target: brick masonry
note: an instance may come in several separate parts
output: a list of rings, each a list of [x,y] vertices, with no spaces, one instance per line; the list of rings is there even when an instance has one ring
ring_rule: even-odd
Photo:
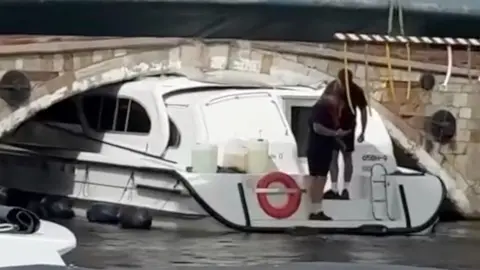
[[[408,73],[404,47],[392,48],[395,97],[388,91],[388,73],[383,46],[370,45],[367,59],[370,65],[365,67],[364,46],[350,46],[346,55],[341,44],[318,45],[237,41],[207,41],[202,43],[195,41],[174,39],[166,40],[159,39],[116,41],[106,39],[102,41],[81,41],[82,45],[68,44],[57,44],[57,51],[51,49],[52,45],[44,48],[40,46],[18,49],[11,53],[0,45],[0,71],[15,69],[24,71],[34,82],[35,87],[27,101],[14,105],[5,98],[0,101],[0,135],[11,130],[37,111],[63,99],[99,85],[115,82],[154,72],[178,72],[192,77],[203,76],[210,71],[227,69],[273,77],[285,83],[315,84],[322,80],[330,80],[343,66],[343,56],[347,55],[349,66],[359,83],[368,89],[373,105],[381,112],[383,117],[391,121],[413,142],[412,148],[423,148],[456,181],[453,189],[459,190],[468,197],[473,209],[462,209],[469,214],[477,216],[480,212],[480,198],[477,194],[477,185],[480,181],[480,166],[475,166],[475,161],[480,159],[480,107],[475,105],[480,103],[480,85],[478,81],[467,77],[478,78],[480,63],[480,54],[473,53],[471,70],[466,66],[467,60],[466,50],[455,50],[453,75],[447,88],[443,89],[438,85],[443,81],[446,68],[446,51],[438,48],[412,48],[412,72]],[[457,119],[457,133],[454,141],[447,145],[438,145],[424,131],[425,123],[431,115],[439,109],[449,110]],[[421,72],[430,71],[436,76],[437,86],[431,92],[420,89],[418,82]],[[406,98],[408,80],[412,85],[410,99]],[[368,83],[364,78],[368,71]]]

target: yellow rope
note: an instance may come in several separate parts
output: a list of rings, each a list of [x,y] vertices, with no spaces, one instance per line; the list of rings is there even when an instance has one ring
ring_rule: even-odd
[[[407,70],[408,74],[407,87],[407,98],[406,96],[407,102],[410,98],[411,92],[411,82],[410,78],[412,66],[411,68],[411,54],[410,45],[408,41],[406,44],[407,62],[408,65]]]
[[[365,88],[367,96],[366,98],[369,112],[370,117],[372,115],[371,102],[371,95],[369,79],[368,66],[369,68],[368,54],[368,50],[369,48],[368,43],[366,43],[364,49],[364,67],[365,73],[364,71]]]
[[[353,115],[354,113],[355,115],[355,109],[354,111],[353,105],[351,99],[350,87],[349,82],[350,81],[349,77],[348,60],[347,56],[348,50],[348,43],[344,41],[344,76],[347,98],[349,107]]]
[[[385,43],[385,47],[387,62],[387,67],[389,84],[390,92],[392,96],[393,101],[396,103],[396,95],[393,83],[392,65],[391,60],[390,49],[390,45],[387,41],[387,43]]]
[[[442,84],[442,86],[443,90],[447,90],[449,81],[451,77],[453,62],[453,54],[452,47],[453,46],[449,45],[447,47],[447,55],[448,61],[447,66],[447,70],[444,81]]]
[[[468,77],[469,85],[473,84],[472,83],[471,69],[472,67],[471,51],[471,47],[470,43],[467,47],[467,61],[468,73]]]

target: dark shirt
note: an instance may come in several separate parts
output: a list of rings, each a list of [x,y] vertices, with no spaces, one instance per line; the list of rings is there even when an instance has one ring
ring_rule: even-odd
[[[351,129],[355,127],[356,121],[356,108],[362,109],[366,108],[367,102],[362,88],[355,83],[350,82],[350,89],[351,99],[352,105],[355,111],[353,114],[350,108],[346,93],[346,89],[343,89],[343,87],[336,79],[328,84],[323,94],[324,95],[334,95],[342,99],[345,104],[341,113],[340,124],[341,129]]]
[[[338,121],[336,121],[335,109],[335,105],[331,102],[335,97],[324,95],[322,95],[312,108],[309,123],[308,150],[309,153],[321,153],[321,149],[327,145],[335,143],[333,137],[321,135],[316,133],[313,128],[313,123],[318,123],[322,125],[327,128],[331,129],[336,130],[338,126]]]

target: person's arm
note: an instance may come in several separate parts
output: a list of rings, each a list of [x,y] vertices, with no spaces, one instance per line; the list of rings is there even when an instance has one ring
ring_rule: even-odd
[[[338,135],[336,130],[335,130],[328,128],[321,124],[316,122],[313,123],[313,128],[315,132],[316,133],[320,135],[327,136],[329,136],[334,137]]]
[[[366,106],[360,109],[361,117],[361,122],[362,126],[361,130],[361,134],[365,134],[365,132],[367,125],[368,121],[367,108]]]

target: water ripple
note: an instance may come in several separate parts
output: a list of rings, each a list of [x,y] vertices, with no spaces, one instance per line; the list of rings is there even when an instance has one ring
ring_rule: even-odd
[[[93,224],[78,219],[64,224],[78,236],[78,248],[65,258],[68,262],[80,267],[100,269],[158,269],[173,266],[209,266],[213,265],[228,266],[238,266],[264,264],[279,264],[289,262],[316,262],[320,261],[395,264],[465,270],[480,269],[480,257],[477,252],[480,242],[480,223],[462,223],[442,224],[434,237],[368,237],[346,236],[301,236],[279,235],[253,235],[241,234],[213,235],[183,234],[159,231],[134,231],[122,230],[113,226]]]

